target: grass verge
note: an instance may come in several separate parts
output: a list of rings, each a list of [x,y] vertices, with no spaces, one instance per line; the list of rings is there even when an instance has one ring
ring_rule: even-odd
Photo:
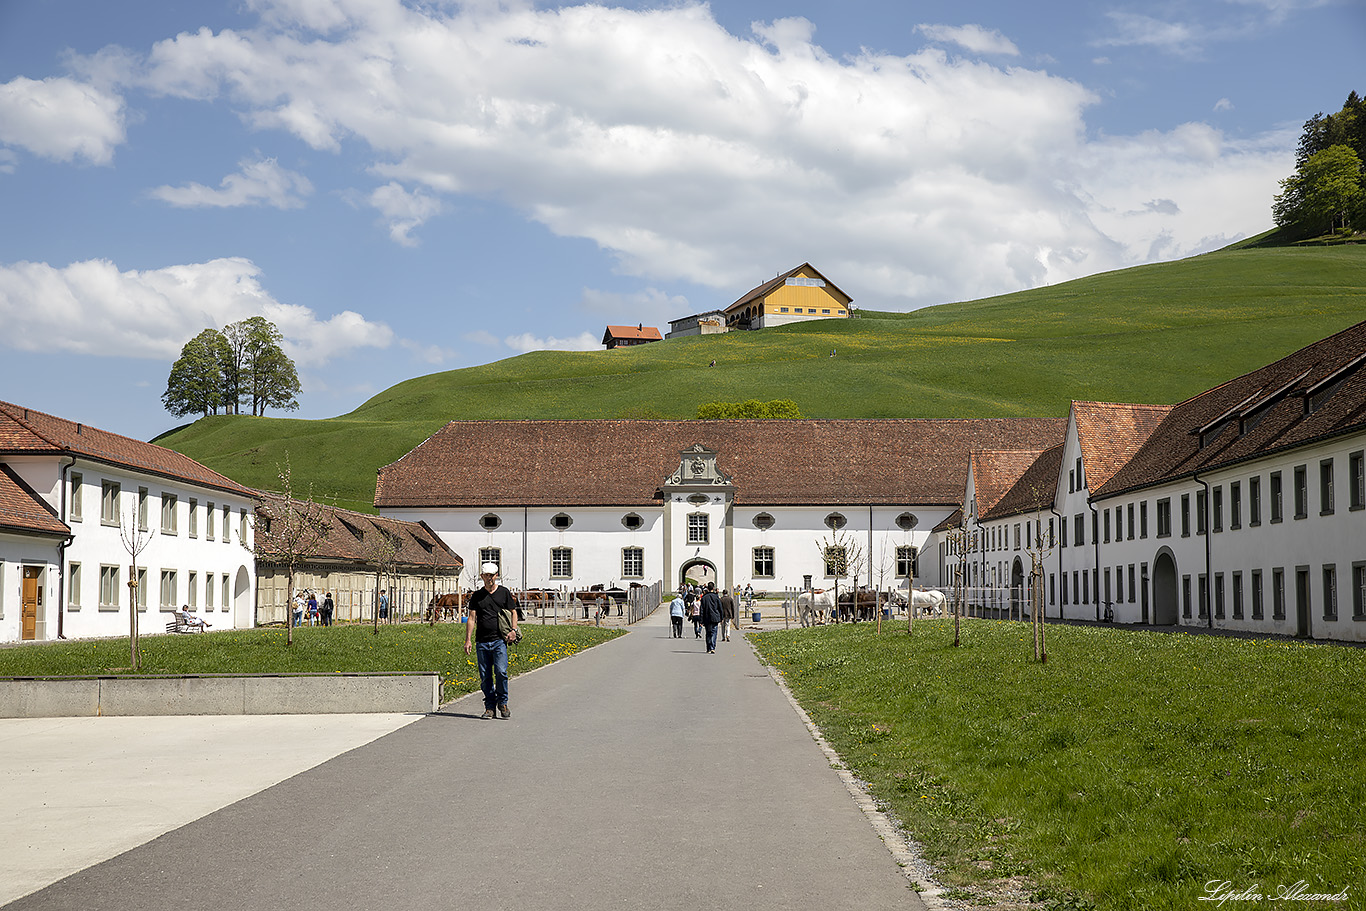
[[[1029,626],[1005,621],[967,620],[959,649],[953,647],[952,621],[921,621],[909,637],[903,628],[877,636],[871,623],[763,633],[751,636],[763,658],[777,668],[843,760],[900,821],[956,894],[996,895],[1013,883],[1050,908],[1196,908],[1211,885],[1227,882],[1230,892],[1254,887],[1270,904],[1280,888],[1303,882],[1302,893],[1347,893],[1346,900],[1313,906],[1362,908],[1366,890],[1366,749],[1366,702],[1359,697],[1366,674],[1366,650],[1283,642],[1050,625],[1048,664],[1034,662]]]
[[[142,661],[141,674],[226,674],[409,671],[437,671],[443,678],[443,702],[479,689],[475,657],[464,654],[464,625],[446,623],[431,627],[421,623],[381,627],[378,636],[368,624],[295,628],[293,646],[285,647],[285,630],[269,628],[215,632],[192,635],[152,635],[139,639]],[[0,649],[0,676],[80,676],[130,673],[128,639],[124,638],[45,643]],[[579,626],[524,623],[522,641],[509,649],[509,672],[512,676],[540,667],[620,635],[622,631]]]

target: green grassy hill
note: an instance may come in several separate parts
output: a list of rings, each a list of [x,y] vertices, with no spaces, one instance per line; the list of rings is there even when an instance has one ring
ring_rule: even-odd
[[[1071,399],[1153,403],[1174,403],[1366,318],[1366,246],[1231,249],[1176,262],[1138,267],[1003,296],[900,313],[861,311],[859,319],[822,321],[762,331],[680,339],[615,351],[530,353],[488,365],[418,377],[383,391],[347,415],[315,421],[237,416],[209,417],[157,440],[253,487],[278,488],[277,472],[288,454],[297,491],[336,497],[339,506],[370,511],[377,468],[396,459],[452,419],[690,418],[702,402],[792,398],[809,418],[1063,416]]]

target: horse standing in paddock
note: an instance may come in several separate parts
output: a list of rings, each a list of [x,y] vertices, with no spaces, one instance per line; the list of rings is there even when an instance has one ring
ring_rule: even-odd
[[[911,593],[910,608],[917,616],[926,616],[933,617],[943,615],[946,600],[945,595],[939,590],[916,590]]]
[[[433,596],[429,602],[424,620],[428,622],[433,622],[437,620],[455,620],[456,612],[462,605],[462,596],[455,593],[447,593]]]
[[[802,627],[814,626],[818,623],[824,623],[835,607],[833,593],[825,590],[812,590],[799,593],[796,600],[796,608],[799,622]]]

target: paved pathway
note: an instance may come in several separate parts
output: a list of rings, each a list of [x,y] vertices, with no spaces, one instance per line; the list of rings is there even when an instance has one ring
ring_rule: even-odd
[[[617,640],[512,681],[512,719],[483,721],[478,693],[287,780],[5,906],[10,911],[37,909],[299,909],[574,909],[921,909],[925,908],[789,704],[739,634],[709,656],[688,627],[683,640],[670,639],[666,618],[658,615]]]

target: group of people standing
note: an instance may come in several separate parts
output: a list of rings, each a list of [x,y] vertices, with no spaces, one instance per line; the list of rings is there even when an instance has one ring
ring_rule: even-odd
[[[323,601],[320,603],[315,592],[311,590],[306,590],[295,594],[291,620],[293,626],[301,626],[305,621],[310,625],[333,626],[334,602],[331,593],[326,593]]]
[[[685,616],[692,621],[696,638],[703,638],[705,629],[706,653],[715,653],[719,633],[720,641],[729,641],[729,630],[735,626],[736,612],[735,599],[726,588],[718,595],[714,582],[702,586],[685,582],[670,602],[670,615],[673,638],[683,638],[683,620]]]

